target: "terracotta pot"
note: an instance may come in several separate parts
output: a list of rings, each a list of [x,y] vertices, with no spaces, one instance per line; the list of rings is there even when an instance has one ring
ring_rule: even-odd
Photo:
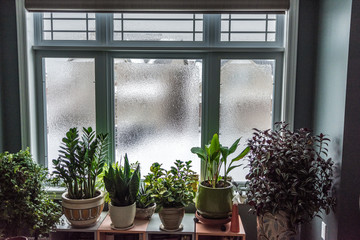
[[[179,228],[185,213],[185,208],[183,207],[181,208],[162,208],[159,212],[159,216],[162,223],[164,229],[167,230],[178,230]]]
[[[154,204],[154,205],[147,208],[136,208],[136,213],[135,218],[138,219],[142,219],[146,220],[150,219],[155,211],[156,207],[156,204]]]
[[[281,211],[278,214],[274,215],[270,213],[266,213],[265,215],[257,217],[257,230],[258,240],[266,240],[270,239],[281,240],[297,240],[300,238],[296,235],[299,231],[299,225],[295,229],[291,229],[290,226],[288,216],[285,212]]]
[[[119,206],[113,206],[110,202],[109,205],[110,218],[114,227],[117,228],[126,228],[130,227],[133,223],[135,218],[136,210],[136,203],[132,203],[134,204],[127,206],[123,206],[117,207]]]
[[[196,195],[195,205],[197,210],[203,217],[208,218],[214,219],[227,218],[231,215],[232,210],[233,186],[230,182],[228,187],[222,188],[214,188],[208,187],[200,183],[198,188],[197,197]]]
[[[96,191],[100,193],[99,195],[93,198],[87,199],[72,199],[68,198],[68,194],[66,191],[62,196],[62,206],[63,212],[67,219],[73,227],[77,227],[82,228],[91,226],[95,224],[100,216],[104,206],[104,193],[101,191]]]

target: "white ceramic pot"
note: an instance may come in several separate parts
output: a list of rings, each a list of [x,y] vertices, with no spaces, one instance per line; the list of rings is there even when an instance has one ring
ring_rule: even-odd
[[[109,204],[109,208],[110,216],[112,223],[115,228],[126,228],[130,227],[133,223],[135,218],[136,210],[136,202],[131,205],[118,207],[119,206],[113,206],[110,202]]]
[[[103,209],[104,205],[104,194],[102,191],[96,190],[100,193],[96,197],[88,199],[72,199],[68,198],[68,194],[66,191],[62,196],[62,206],[63,212],[66,217],[72,226],[81,228],[95,225]]]

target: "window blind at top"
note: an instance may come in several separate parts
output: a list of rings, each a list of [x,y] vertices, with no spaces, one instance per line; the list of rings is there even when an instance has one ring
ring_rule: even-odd
[[[258,12],[265,11],[282,12],[288,10],[290,6],[290,0],[25,0],[25,8],[30,11],[40,11],[44,12],[49,11],[53,12],[56,11],[68,12],[66,11],[87,12],[157,12],[161,11],[180,12],[201,12],[199,13],[223,12],[257,11]]]

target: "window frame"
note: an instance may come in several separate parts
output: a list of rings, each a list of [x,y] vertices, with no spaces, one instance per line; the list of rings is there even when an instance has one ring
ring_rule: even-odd
[[[113,58],[191,58],[202,59],[203,69],[201,123],[201,145],[206,144],[211,138],[213,134],[219,131],[220,81],[221,59],[275,59],[273,105],[272,124],[282,120],[282,113],[284,112],[283,85],[285,47],[267,42],[266,45],[257,43],[221,42],[213,36],[220,36],[220,20],[217,27],[211,28],[217,20],[221,19],[220,15],[204,15],[204,41],[201,45],[197,42],[161,42],[161,47],[158,42],[130,42],[112,41],[112,35],[108,30],[112,18],[107,14],[96,14],[96,18],[101,20],[96,22],[96,45],[93,40],[90,44],[84,44],[80,41],[44,41],[35,38],[34,52],[35,60],[36,98],[37,130],[38,136],[37,147],[39,163],[47,165],[47,150],[46,119],[45,78],[42,58],[95,58],[96,128],[98,132],[108,132],[111,138],[109,156],[114,162],[115,147],[114,88]],[[35,14],[35,34],[41,35],[39,24],[39,14]],[[201,174],[203,177],[204,166],[201,166]],[[106,31],[97,25],[106,26]],[[98,35],[104,36],[98,39]]]

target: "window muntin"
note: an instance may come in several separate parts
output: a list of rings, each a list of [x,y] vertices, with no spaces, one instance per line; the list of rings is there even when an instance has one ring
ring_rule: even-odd
[[[42,18],[42,39],[47,41],[56,40],[64,40],[62,41],[71,40],[96,40],[96,22],[95,13],[43,13]]]
[[[277,31],[276,27],[277,21],[277,15],[273,14],[221,14],[221,41],[224,42],[274,42],[277,40],[276,37]]]
[[[247,138],[250,138],[253,132],[252,128],[266,129],[271,128],[273,119],[273,113],[272,109],[273,103],[275,63],[275,59],[221,59],[221,66],[220,89],[220,114],[219,131],[221,143],[229,147],[237,138],[242,137],[239,148],[234,156],[240,153],[245,148]],[[248,170],[241,168],[234,169],[231,175],[235,180],[245,180],[245,176]]]
[[[203,41],[203,14],[126,14],[113,14],[113,40],[116,41],[195,41]]]
[[[132,161],[137,161],[141,162],[142,176],[146,175],[152,163],[157,162],[162,163],[165,168],[169,168],[176,159],[186,160],[193,159],[193,155],[190,151],[191,147],[200,145],[201,123],[200,109],[202,82],[202,60],[198,59],[128,59],[114,58],[114,65],[115,122],[115,157],[118,161],[126,152]],[[200,161],[193,161],[192,167],[195,171],[200,172]]]
[[[113,14],[96,14],[97,41],[41,41],[41,31],[35,31],[36,45],[34,49],[38,56],[48,56],[60,58],[74,56],[81,58],[86,58],[96,55],[95,69],[96,87],[96,128],[100,131],[110,133],[112,141],[111,155],[113,160],[118,160],[127,150],[120,149],[116,152],[115,103],[114,99],[115,87],[113,59],[128,59],[139,60],[162,59],[162,54],[167,55],[165,58],[178,59],[202,59],[202,86],[199,90],[202,100],[198,102],[200,115],[197,132],[201,138],[201,144],[206,144],[214,132],[220,132],[225,145],[241,136],[241,133],[233,138],[222,133],[221,122],[222,113],[218,107],[220,103],[220,90],[221,60],[238,59],[248,59],[253,60],[260,59],[271,60],[276,58],[276,73],[273,78],[275,83],[273,99],[274,106],[272,114],[274,122],[280,120],[281,105],[282,63],[278,60],[283,58],[283,41],[277,36],[276,42],[221,42],[221,14],[207,14],[203,16],[203,41],[114,41],[111,33],[113,28]],[[186,151],[190,156],[180,160],[193,160],[194,165],[200,164],[199,158],[189,152],[191,147],[200,145],[197,140]],[[284,25],[282,16],[276,15],[276,30],[281,29]],[[40,139],[40,143],[44,142],[45,150],[47,140],[46,129],[39,129],[39,136],[45,135],[45,139]],[[45,160],[51,164],[52,157],[46,158],[46,151],[39,146],[40,156],[45,155]],[[233,180],[243,180],[246,175],[236,173]],[[34,23],[38,26],[42,18],[36,17]],[[43,113],[39,112],[38,118],[46,116],[46,109]],[[43,102],[38,107],[46,106],[46,98]],[[146,174],[147,169],[143,167],[142,175]],[[41,76],[43,70],[38,70],[37,75]],[[137,160],[128,155],[132,162]],[[159,14],[159,18],[168,16]],[[58,152],[58,145],[53,151]],[[169,164],[175,160],[170,158]],[[134,20],[140,16],[133,16]],[[231,47],[231,53],[227,49]],[[141,157],[140,162],[145,160]],[[281,30],[279,34],[283,36]],[[82,51],[84,46],[86,51]]]
[[[61,141],[67,131],[73,127],[77,127],[80,133],[83,127],[91,127],[95,130],[95,60],[92,58],[43,58],[43,67],[45,71],[46,106],[47,152],[47,165],[50,172],[53,170],[52,159],[58,158],[58,152]]]

